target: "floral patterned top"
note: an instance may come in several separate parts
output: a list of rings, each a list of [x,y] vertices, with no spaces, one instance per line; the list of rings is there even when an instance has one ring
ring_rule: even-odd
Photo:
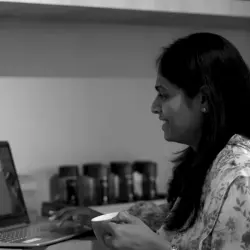
[[[183,234],[174,233],[165,232],[162,226],[157,233],[165,238],[179,249],[184,250],[245,250],[250,249],[250,140],[240,135],[234,135],[229,141],[225,148],[218,154],[206,179],[203,191],[204,203],[203,209],[193,227]]]

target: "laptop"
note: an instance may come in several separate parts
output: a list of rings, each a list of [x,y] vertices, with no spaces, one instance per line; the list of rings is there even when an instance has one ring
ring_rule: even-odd
[[[64,241],[91,231],[93,232],[91,226],[90,220],[94,217],[100,215],[100,213],[89,208],[91,217],[86,218],[86,225],[84,226],[71,222],[66,222],[62,227],[58,227],[56,221],[49,221],[45,219],[35,223],[30,221],[20,185],[13,158],[10,146],[7,141],[1,141],[0,144],[0,248],[4,247],[8,248],[29,248],[49,245]]]

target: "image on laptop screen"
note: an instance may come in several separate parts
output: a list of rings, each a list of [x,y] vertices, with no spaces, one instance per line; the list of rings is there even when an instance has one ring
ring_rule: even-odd
[[[8,143],[0,143],[0,219],[1,223],[4,219],[13,219],[19,217],[27,216],[26,212],[26,208],[24,202],[20,186],[14,163]],[[19,221],[19,223],[21,222],[23,221]]]

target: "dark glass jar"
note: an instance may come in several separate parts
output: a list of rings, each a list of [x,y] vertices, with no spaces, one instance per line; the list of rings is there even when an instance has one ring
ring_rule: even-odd
[[[129,162],[111,162],[111,171],[118,175],[119,177],[119,194],[118,201],[121,202],[130,202],[134,200],[133,187],[133,171],[132,164]]]
[[[156,198],[157,194],[156,180],[157,178],[157,163],[150,161],[136,161],[135,163],[134,161],[133,167],[134,171],[137,171],[142,174],[142,184],[143,196],[142,198],[147,200],[151,200]]]
[[[77,165],[61,165],[63,166],[59,166],[59,176],[60,190],[61,196],[60,194],[61,199],[59,200],[61,200],[67,204],[75,206],[79,205],[78,194],[78,186],[79,170]]]
[[[95,205],[97,204],[96,193],[96,187],[95,182],[96,184],[95,178],[88,176],[83,175],[79,177],[78,185],[78,189],[79,205],[82,206],[88,206]]]
[[[89,176],[95,179],[96,200],[96,204],[99,205],[107,204],[108,202],[108,176],[109,168],[107,165],[100,163],[88,163],[83,165],[83,171],[85,176]]]

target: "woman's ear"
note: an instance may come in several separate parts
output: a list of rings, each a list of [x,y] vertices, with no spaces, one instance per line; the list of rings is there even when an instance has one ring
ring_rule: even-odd
[[[199,93],[200,99],[200,104],[201,112],[205,113],[209,112],[209,105],[208,100],[209,92],[209,88],[206,86],[202,86],[200,89],[200,95]]]

